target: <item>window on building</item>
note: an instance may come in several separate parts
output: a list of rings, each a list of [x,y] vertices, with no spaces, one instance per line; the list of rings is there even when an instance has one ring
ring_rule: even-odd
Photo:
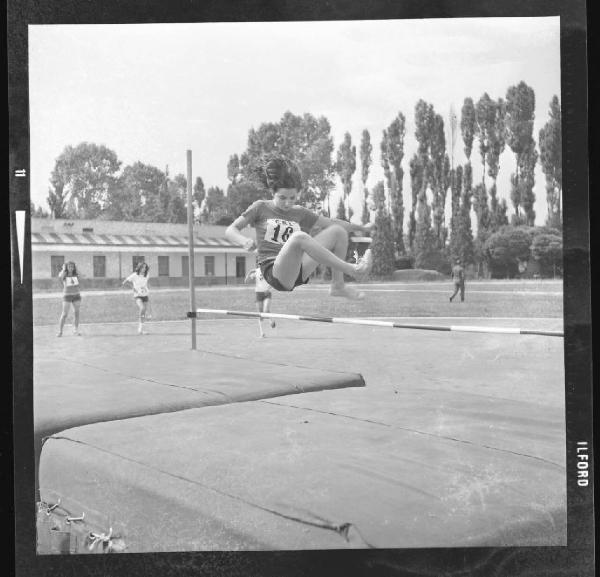
[[[83,233],[93,233],[94,231],[94,229],[90,227],[83,227],[82,230]]]
[[[205,256],[204,261],[204,268],[205,276],[214,276],[215,272],[215,257],[213,256]]]
[[[132,258],[132,270],[136,271],[135,270],[138,264],[141,263],[145,262],[145,258],[144,256],[134,255]]]
[[[106,277],[106,257],[102,255],[93,256],[93,277]]]
[[[64,256],[51,256],[51,277],[57,277],[62,268],[63,264],[64,264],[65,260]]]
[[[246,257],[242,256],[238,256],[237,258],[236,256],[236,278],[245,278],[246,274]]]
[[[184,277],[188,278],[189,276],[189,256],[186,255],[181,257],[181,263],[182,277]]]
[[[161,276],[169,276],[169,257],[167,256],[159,255],[158,258],[158,275]]]

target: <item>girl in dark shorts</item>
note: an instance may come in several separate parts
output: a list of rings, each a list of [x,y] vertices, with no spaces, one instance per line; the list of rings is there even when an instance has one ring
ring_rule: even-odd
[[[146,319],[146,313],[149,300],[149,295],[148,282],[149,278],[148,274],[149,270],[149,266],[145,262],[141,262],[136,266],[135,271],[124,280],[122,284],[124,285],[127,283],[132,284],[134,299],[138,308],[139,316],[138,334],[148,334],[144,329],[144,323]]]
[[[261,184],[273,194],[272,200],[259,200],[254,203],[227,228],[226,234],[229,239],[242,245],[247,250],[252,250],[257,244],[257,261],[264,277],[270,286],[279,291],[292,291],[295,287],[308,282],[310,276],[319,264],[332,268],[332,278],[329,295],[361,300],[364,295],[344,283],[344,273],[358,280],[366,279],[372,267],[372,254],[369,248],[356,264],[345,261],[348,245],[348,233],[352,231],[368,232],[371,227],[325,217],[295,203],[302,186],[299,169],[290,160],[280,155],[266,156],[256,175]],[[256,229],[256,242],[240,233],[248,224]],[[313,237],[309,233],[314,226],[322,230]]]
[[[62,311],[59,322],[59,329],[56,337],[62,337],[64,325],[70,308],[72,305],[74,313],[73,333],[80,337],[79,326],[79,316],[81,299],[80,290],[79,279],[75,263],[71,261],[64,263],[57,277],[62,281],[63,287],[63,294]]]
[[[270,286],[263,277],[260,267],[250,271],[244,281],[255,280],[255,287],[256,303],[258,312],[269,313],[272,296]],[[263,338],[265,337],[262,326],[262,320],[264,319],[258,318],[260,337]],[[274,319],[270,319],[270,324],[271,328],[275,328],[276,324]]]

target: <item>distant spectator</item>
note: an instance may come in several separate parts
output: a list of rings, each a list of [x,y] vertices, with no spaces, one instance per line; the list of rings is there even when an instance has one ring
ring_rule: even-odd
[[[80,336],[79,327],[79,315],[81,299],[79,280],[76,266],[73,261],[69,261],[63,264],[62,268],[57,277],[62,281],[63,287],[63,294],[62,311],[59,322],[59,329],[56,337],[62,337],[64,325],[71,305],[74,311],[74,316],[73,331],[75,335]]]
[[[454,298],[458,293],[460,291],[461,302],[464,302],[465,292],[465,273],[463,268],[461,265],[461,259],[456,259],[454,267],[452,269],[452,277],[454,284],[454,290],[453,294],[449,298],[450,302],[452,302]]]
[[[146,319],[147,308],[149,301],[149,291],[148,286],[149,274],[149,267],[145,262],[141,262],[136,267],[135,271],[123,281],[123,286],[127,283],[132,285],[134,299],[138,308],[139,316],[138,334],[148,334],[144,329],[144,323]]]
[[[258,312],[263,313],[269,313],[272,296],[271,288],[263,276],[260,267],[251,270],[245,278],[245,282],[251,280],[255,280],[255,293]],[[265,335],[262,326],[262,319],[259,317],[258,321],[259,325],[259,334],[262,339]],[[271,318],[270,323],[271,328],[275,328],[277,323]]]

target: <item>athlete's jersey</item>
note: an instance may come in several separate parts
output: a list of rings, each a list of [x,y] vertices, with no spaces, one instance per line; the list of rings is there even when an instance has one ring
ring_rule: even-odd
[[[58,274],[63,284],[63,294],[68,295],[75,295],[80,294],[79,280],[77,276],[68,276],[62,271]]]
[[[140,275],[134,272],[125,279],[126,281],[131,282],[133,288],[133,292],[135,297],[144,297],[149,295],[148,283],[149,277]]]
[[[277,256],[284,244],[293,233],[300,231],[309,232],[319,218],[317,214],[303,207],[296,205],[285,211],[277,208],[272,201],[264,200],[258,200],[251,205],[242,215],[256,231],[257,253],[257,260],[258,264]]]

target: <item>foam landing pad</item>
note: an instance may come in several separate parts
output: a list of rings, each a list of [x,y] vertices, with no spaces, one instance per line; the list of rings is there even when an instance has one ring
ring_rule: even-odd
[[[361,375],[284,364],[272,363],[201,351],[168,351],[143,354],[129,354],[125,359],[119,356],[96,357],[88,362],[78,362],[67,359],[39,360],[35,362],[34,389],[34,432],[36,463],[44,437],[76,426],[146,415],[178,411],[191,408],[261,399],[306,392],[366,385]]]
[[[40,494],[47,505],[60,503],[54,514],[84,516],[88,524],[106,535],[111,527],[123,551],[138,552],[217,550],[452,547],[550,545],[565,545],[565,513],[564,468],[523,455],[450,439],[417,434],[366,420],[307,410],[267,401],[256,401],[96,424],[65,431],[46,440],[40,462]]]

